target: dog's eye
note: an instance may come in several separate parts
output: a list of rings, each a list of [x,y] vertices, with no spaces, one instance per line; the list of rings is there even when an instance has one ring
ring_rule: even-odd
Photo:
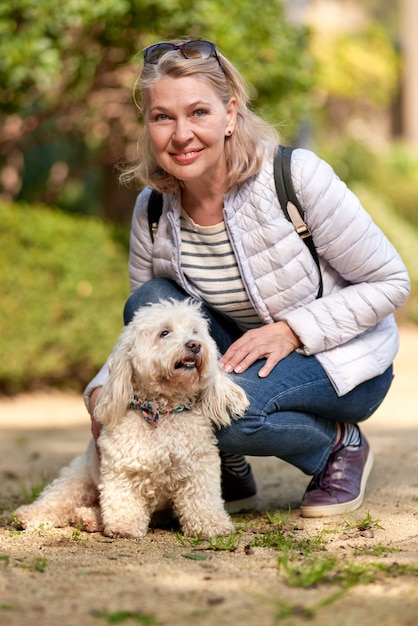
[[[160,337],[162,338],[166,337],[169,333],[170,331],[166,329],[165,329],[160,333]]]

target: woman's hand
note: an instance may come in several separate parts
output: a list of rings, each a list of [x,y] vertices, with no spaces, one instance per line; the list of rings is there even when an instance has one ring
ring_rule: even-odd
[[[237,373],[242,373],[251,365],[259,359],[266,359],[265,363],[258,373],[260,377],[264,378],[269,374],[277,363],[287,356],[297,348],[301,346],[301,342],[286,322],[280,321],[247,331],[237,340],[232,344],[221,358],[220,363],[224,370],[229,373],[233,371]]]

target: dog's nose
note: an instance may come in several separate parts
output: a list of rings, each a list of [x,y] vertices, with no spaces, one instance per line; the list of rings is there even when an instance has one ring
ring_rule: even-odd
[[[201,348],[201,344],[195,340],[191,340],[186,343],[186,347],[194,354],[198,354],[200,352]]]

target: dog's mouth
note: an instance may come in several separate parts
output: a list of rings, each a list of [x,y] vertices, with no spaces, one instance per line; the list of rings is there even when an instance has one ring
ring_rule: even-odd
[[[175,367],[176,370],[182,369],[191,370],[197,367],[197,364],[195,359],[191,358],[187,358],[183,360],[181,360],[176,362]]]

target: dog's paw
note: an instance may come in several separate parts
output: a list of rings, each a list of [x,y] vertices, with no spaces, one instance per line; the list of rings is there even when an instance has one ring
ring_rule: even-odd
[[[19,507],[18,509],[12,512],[12,518],[13,524],[17,529],[22,530],[26,530],[27,526],[30,522],[25,512],[24,507]]]
[[[200,526],[196,525],[195,523],[182,525],[182,531],[184,536],[189,537],[200,536],[204,539],[213,538],[217,536],[228,535],[237,531],[231,521],[220,520],[219,522],[213,521],[209,523],[204,523]]]
[[[86,532],[99,532],[103,530],[103,525],[101,517],[100,507],[80,507],[75,509],[73,518],[72,523],[74,526],[81,527],[82,530]]]
[[[147,529],[145,531],[137,529],[124,527],[120,526],[105,526],[103,531],[106,536],[113,538],[141,538],[146,535]]]
[[[20,530],[33,531],[35,530],[54,527],[55,525],[52,521],[45,518],[34,513],[30,506],[22,506],[12,513],[13,525]]]

